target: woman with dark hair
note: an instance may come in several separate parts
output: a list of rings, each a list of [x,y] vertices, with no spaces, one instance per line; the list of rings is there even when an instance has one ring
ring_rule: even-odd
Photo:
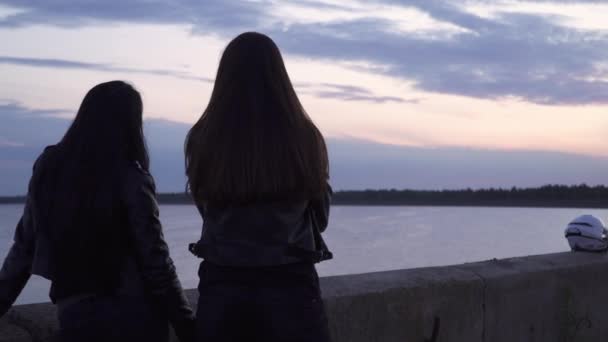
[[[214,87],[209,103],[202,116],[189,132],[185,143],[186,167],[189,189],[203,219],[202,235],[199,242],[190,246],[192,252],[203,259],[199,269],[199,299],[197,315],[197,341],[312,341],[321,342],[329,340],[328,326],[314,264],[332,257],[320,235],[327,227],[331,189],[328,183],[328,158],[324,139],[301,105],[286,71],[279,49],[269,37],[258,33],[244,33],[235,38],[226,48],[220,62]]]
[[[194,317],[183,292],[162,233],[152,176],[148,172],[149,162],[142,129],[142,102],[139,93],[131,86],[121,81],[114,81],[96,85],[87,93],[71,126],[58,145],[47,147],[35,163],[23,215],[16,229],[14,242],[0,272],[0,317],[10,308],[32,274],[36,274],[51,280],[50,298],[57,305],[61,341],[168,341],[169,321],[182,341],[192,341],[194,333]]]

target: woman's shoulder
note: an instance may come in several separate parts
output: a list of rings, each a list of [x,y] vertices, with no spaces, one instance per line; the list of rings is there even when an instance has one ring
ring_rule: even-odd
[[[143,167],[139,161],[131,161],[127,163],[127,168],[132,172],[133,172],[138,175],[142,176],[151,177],[150,171]]]
[[[149,171],[145,168],[137,161],[129,161],[122,164],[124,165],[122,173],[123,173],[124,186],[128,189],[138,189],[143,186],[148,187],[153,187],[155,186],[153,177]]]
[[[34,171],[38,170],[42,168],[47,164],[48,164],[50,160],[55,153],[56,149],[56,145],[50,145],[45,147],[41,154],[38,156],[33,165],[33,169]]]

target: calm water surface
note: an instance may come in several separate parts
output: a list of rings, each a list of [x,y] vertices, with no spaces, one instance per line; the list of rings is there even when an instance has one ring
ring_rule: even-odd
[[[330,225],[325,235],[327,243],[334,254],[334,259],[320,264],[318,268],[320,275],[350,274],[396,269],[445,265],[499,258],[564,251],[569,249],[563,234],[564,226],[577,215],[592,214],[607,220],[608,210],[586,209],[491,208],[475,207],[418,207],[336,206],[331,209]],[[197,240],[202,222],[194,206],[162,205],[161,216],[167,241],[184,287],[195,288],[198,280],[196,272],[199,261],[187,251],[187,244]],[[22,211],[22,205],[0,205],[0,258],[5,256],[10,246],[14,230]],[[48,301],[48,281],[38,277],[33,277],[18,300],[19,303]]]

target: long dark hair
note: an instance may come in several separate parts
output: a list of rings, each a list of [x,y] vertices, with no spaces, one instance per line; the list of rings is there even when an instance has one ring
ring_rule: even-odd
[[[269,37],[260,33],[248,32],[240,35],[230,42],[223,53],[218,69],[214,87],[209,103],[201,117],[189,132],[185,142],[186,170],[189,189],[197,202],[240,203],[289,199],[309,199],[319,196],[326,191],[328,175],[328,160],[325,142],[320,132],[306,113],[298,98],[289,78],[279,49]]]
[[[101,286],[115,275],[116,264],[120,262],[127,238],[121,222],[125,216],[124,210],[121,206],[120,196],[124,182],[125,167],[130,163],[148,170],[149,160],[142,129],[142,115],[143,107],[140,95],[133,87],[123,81],[112,81],[94,86],[85,96],[74,120],[64,136],[58,144],[47,151],[39,161],[35,175],[38,179],[34,194],[43,232],[49,235],[57,260],[56,264],[58,277],[57,281],[61,283],[61,275],[67,276],[61,287],[84,287],[78,281],[89,282],[84,275],[77,280],[68,273],[94,269],[92,276]]]
[[[137,161],[146,171],[150,165],[143,132],[143,106],[140,94],[130,85],[122,81],[111,81],[96,85],[85,96],[74,120],[59,144],[64,154],[69,155],[87,167],[96,167],[101,170],[106,170],[116,164],[126,161]]]

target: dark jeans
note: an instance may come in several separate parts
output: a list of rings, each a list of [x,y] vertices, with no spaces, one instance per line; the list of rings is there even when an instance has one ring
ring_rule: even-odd
[[[155,312],[159,311],[149,305],[143,297],[109,296],[99,296],[89,297],[59,308],[58,313],[60,328],[58,340],[62,342],[90,341],[95,342],[128,342],[139,341],[168,342],[168,320]]]
[[[204,342],[242,341],[285,342],[330,342],[326,313],[321,298],[318,277],[313,264],[297,264],[271,267],[249,268],[235,268],[219,266],[203,261],[199,270],[200,283],[198,288],[200,294],[197,313],[197,341]]]

